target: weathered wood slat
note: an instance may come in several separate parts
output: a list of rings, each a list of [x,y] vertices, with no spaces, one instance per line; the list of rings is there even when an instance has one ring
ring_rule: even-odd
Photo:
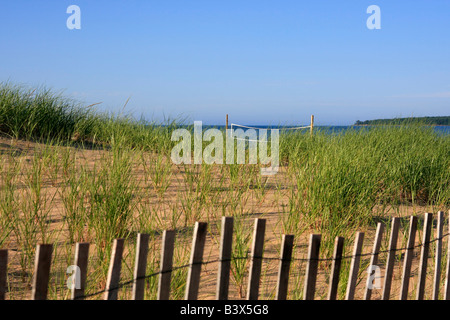
[[[447,263],[446,268],[447,268],[446,272],[446,276],[444,288],[444,300],[450,300],[450,240],[448,236],[447,237]],[[450,234],[450,209],[449,212],[448,230],[448,234]]]
[[[247,296],[247,300],[257,300],[258,298],[262,261],[264,241],[266,223],[266,219],[255,219],[251,257],[249,276],[248,285]]]
[[[33,282],[32,289],[32,300],[46,300],[47,298],[48,287],[51,265],[53,248],[53,244],[39,244],[36,249],[35,266]]]
[[[221,232],[220,246],[219,259],[220,260],[219,264],[217,284],[216,291],[216,300],[227,300],[228,298],[231,262],[232,252],[233,230],[233,217],[222,217]]]
[[[71,299],[76,300],[83,300],[84,298],[86,282],[87,277],[87,273],[89,254],[89,249],[90,243],[77,243],[75,249],[75,254],[74,265],[80,269],[75,271],[80,273],[75,275],[75,286],[72,291],[71,295]],[[77,284],[80,286],[77,288]]]
[[[157,300],[169,300],[170,294],[171,278],[173,262],[173,257],[175,237],[175,231],[171,230],[164,230],[162,240],[161,257],[160,272],[159,276],[158,289]]]
[[[389,300],[390,298],[391,289],[393,272],[395,262],[395,258],[397,247],[398,236],[400,224],[400,218],[394,217],[392,220],[390,237],[388,250],[389,250],[386,264],[386,268],[383,289],[382,296],[382,300]]]
[[[287,296],[288,289],[289,275],[290,270],[292,253],[293,249],[294,235],[282,235],[282,241],[279,266],[277,286],[276,295],[276,300],[286,300]]]
[[[442,240],[443,234],[444,212],[439,210],[437,220],[436,240],[435,257],[435,263],[433,287],[433,293],[432,300],[439,300],[439,292],[441,273],[442,250],[443,242],[443,238]]]
[[[308,261],[305,274],[304,295],[304,300],[314,300],[318,267],[321,238],[321,234],[311,234],[310,237],[308,253]]]
[[[362,249],[363,248],[364,232],[357,232],[353,251],[352,255],[352,259],[347,287],[345,300],[353,300],[355,294],[358,274]]]
[[[136,252],[135,264],[134,273],[134,279],[132,293],[132,300],[143,300],[145,291],[145,279],[147,264],[148,249],[149,239],[149,235],[145,234],[139,233],[137,237]]]
[[[207,223],[201,222],[196,222],[194,230],[193,240],[191,253],[190,260],[190,266],[188,272],[187,282],[186,285],[185,300],[196,300],[198,296],[201,270],[202,265],[203,253],[206,238],[207,228]]]
[[[383,233],[385,228],[384,224],[380,222],[377,226],[376,234],[372,251],[372,254],[370,262],[369,267],[368,277],[366,283],[366,287],[364,295],[364,300],[370,300],[371,298],[373,288],[373,283],[372,272],[374,267],[377,267],[379,253],[381,245]]]
[[[416,295],[416,300],[424,300],[426,277],[428,258],[430,245],[431,229],[432,231],[433,213],[426,213],[425,218],[421,254],[419,269],[418,283]]]
[[[342,237],[335,237],[335,243],[333,256],[333,260],[331,270],[331,276],[328,293],[327,298],[329,300],[336,300],[337,296],[339,280],[341,265],[345,239]]]
[[[8,256],[8,250],[3,249],[1,250],[0,251],[0,300],[5,300],[5,298],[7,290],[7,280],[8,272],[7,274]]]
[[[118,296],[120,276],[122,263],[122,259],[124,246],[124,239],[120,238],[114,240],[112,249],[110,262],[107,276],[107,280],[104,295],[104,300],[117,300]]]
[[[409,233],[406,253],[405,254],[401,284],[400,294],[399,296],[399,300],[408,300],[408,293],[411,270],[412,261],[414,254],[415,241],[417,228],[418,218],[415,216],[411,216],[410,220]]]

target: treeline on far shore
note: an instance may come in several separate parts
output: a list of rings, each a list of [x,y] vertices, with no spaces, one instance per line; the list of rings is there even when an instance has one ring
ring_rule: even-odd
[[[439,125],[450,126],[450,116],[438,116],[434,117],[411,117],[405,118],[383,119],[367,120],[363,121],[357,120],[354,125],[396,125],[403,124],[418,123],[426,125]]]

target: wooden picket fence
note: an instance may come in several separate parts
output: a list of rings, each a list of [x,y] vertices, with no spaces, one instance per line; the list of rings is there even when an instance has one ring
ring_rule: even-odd
[[[437,217],[436,238],[430,241],[434,216],[431,212],[425,214],[422,244],[415,245],[418,217],[410,216],[408,240],[404,258],[399,300],[407,300],[413,254],[414,248],[421,248],[416,300],[424,300],[426,274],[431,242],[436,242],[432,299],[438,299],[440,287],[443,240],[450,232],[443,235],[444,212],[440,211]],[[349,258],[351,261],[345,299],[354,300],[355,292],[362,253],[364,232],[357,232],[351,256],[343,257],[344,238],[336,236],[333,257],[329,259],[319,259],[321,234],[310,234],[303,292],[303,299],[310,300],[315,298],[319,261],[324,260],[332,260],[330,279],[327,296],[327,300],[337,300],[339,278],[342,259]],[[232,257],[233,217],[222,217],[219,259],[216,290],[215,296],[216,300],[227,300]],[[207,233],[207,223],[197,221],[194,230],[189,264],[185,294],[185,300],[196,300],[198,296],[205,241]],[[254,225],[246,298],[248,300],[258,300],[260,282],[266,224],[266,220],[257,218]],[[41,244],[37,247],[31,300],[45,300],[47,296],[53,248],[52,244]],[[158,300],[169,300],[175,237],[175,231],[165,230],[162,237],[161,257],[157,297]],[[144,296],[149,238],[149,234],[138,234],[137,238],[136,255],[133,279],[129,283],[133,285],[132,292],[132,300],[142,300]],[[294,235],[283,235],[280,254],[275,299],[286,300],[288,293],[288,287],[294,240]],[[115,239],[113,245],[106,286],[102,292],[104,300],[116,300],[121,286],[119,282],[124,248],[124,239]],[[74,262],[78,289],[72,289],[71,299],[83,300],[91,295],[85,295],[89,251],[89,243],[77,243]],[[394,217],[392,221],[385,269],[384,282],[382,288],[382,300],[391,299],[391,287],[395,256],[398,251],[397,242],[401,218]],[[8,250],[0,250],[0,300],[4,300],[7,288],[7,274]],[[385,227],[380,221],[377,227],[370,259],[370,266],[377,266],[382,237]],[[449,274],[450,270],[450,244],[448,250],[444,288],[444,300],[450,300]],[[368,276],[363,299],[370,300],[372,294],[371,277]]]

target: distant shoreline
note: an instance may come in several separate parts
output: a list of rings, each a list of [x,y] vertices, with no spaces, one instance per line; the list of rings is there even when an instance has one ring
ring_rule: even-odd
[[[418,124],[434,126],[450,126],[450,116],[437,116],[433,117],[412,117],[404,118],[382,119],[367,120],[363,121],[357,120],[354,125],[356,126],[373,125],[391,125],[414,124]]]
[[[351,126],[401,126],[406,124],[354,124],[352,125],[348,125]],[[436,124],[424,124],[422,125],[429,126],[433,126],[446,127],[450,127],[450,125]],[[413,124],[415,124],[414,122]]]

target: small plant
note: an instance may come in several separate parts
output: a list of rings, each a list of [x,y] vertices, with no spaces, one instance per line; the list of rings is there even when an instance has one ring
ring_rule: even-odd
[[[232,256],[231,272],[232,278],[237,288],[239,297],[244,299],[245,293],[245,281],[249,264],[249,256],[251,233],[251,228],[245,224],[242,219],[234,219],[234,243],[233,247]]]
[[[161,199],[165,193],[170,185],[170,179],[172,175],[171,161],[162,153],[159,153],[148,159],[147,157],[141,156],[143,166],[145,171],[149,174],[155,192]]]

